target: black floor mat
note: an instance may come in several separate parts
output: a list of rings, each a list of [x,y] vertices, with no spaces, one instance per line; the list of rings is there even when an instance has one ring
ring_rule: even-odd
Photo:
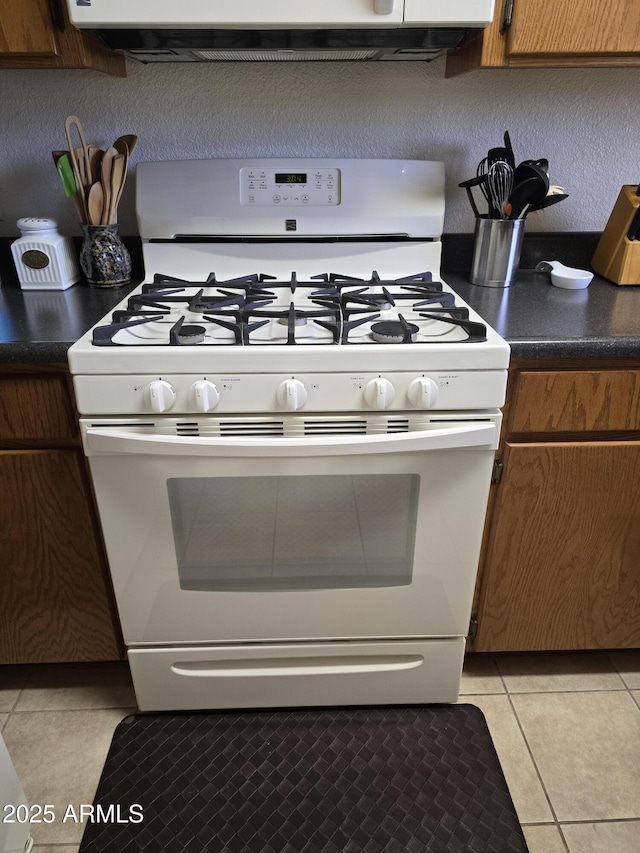
[[[99,822],[87,824],[79,853],[270,853],[475,853],[527,853],[526,844],[482,712],[472,705],[229,712],[128,716],[116,729],[94,801]],[[142,806],[143,820],[136,823],[140,809],[130,809],[135,804]]]

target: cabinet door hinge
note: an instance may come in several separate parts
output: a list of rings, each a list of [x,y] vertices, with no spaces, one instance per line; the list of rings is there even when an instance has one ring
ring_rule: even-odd
[[[470,620],[468,632],[468,637],[473,639],[477,635],[478,627],[478,621],[476,616],[472,613]]]
[[[491,480],[491,484],[498,484],[501,482],[503,474],[504,466],[503,462],[497,458],[494,460]]]
[[[514,0],[503,0],[500,20],[499,31],[501,35],[504,35],[507,30],[510,26],[512,21]]]

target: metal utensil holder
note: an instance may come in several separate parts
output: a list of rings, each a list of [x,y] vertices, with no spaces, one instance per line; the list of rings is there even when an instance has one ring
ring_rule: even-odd
[[[525,219],[493,219],[482,216],[476,218],[473,257],[470,278],[470,283],[488,287],[508,287],[515,281],[519,266],[521,249],[525,230]]]

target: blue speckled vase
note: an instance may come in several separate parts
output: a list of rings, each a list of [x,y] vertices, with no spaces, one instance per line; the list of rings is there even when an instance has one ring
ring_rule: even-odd
[[[131,273],[131,257],[119,234],[119,226],[115,224],[94,226],[82,224],[84,236],[79,258],[82,271],[89,285],[96,287],[117,287],[130,283]]]

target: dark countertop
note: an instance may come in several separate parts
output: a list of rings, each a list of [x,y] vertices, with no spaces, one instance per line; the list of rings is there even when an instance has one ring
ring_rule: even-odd
[[[571,358],[640,358],[640,286],[619,286],[596,275],[588,287],[582,290],[566,290],[552,285],[548,274],[534,272],[535,267],[541,260],[560,260],[564,265],[591,270],[590,262],[600,237],[599,232],[569,232],[565,233],[532,233],[525,236],[517,281],[509,288],[483,287],[469,284],[474,235],[444,235],[443,241],[442,275],[444,280],[502,336],[511,344],[512,359]]]
[[[134,238],[125,240],[132,257],[132,284],[114,288],[94,288],[81,281],[63,291],[24,291],[20,288],[10,251],[11,239],[0,238],[0,363],[25,364],[66,363],[68,347],[113,308],[143,278],[140,241]]]
[[[0,293],[0,363],[28,364],[43,363],[66,363],[68,347],[103,316],[132,289],[133,285],[117,288],[95,289],[79,283],[64,291],[23,291],[18,287],[7,286],[4,281]]]
[[[467,281],[471,258],[472,235],[445,235],[443,242],[442,278],[511,344],[513,359],[560,358],[640,358],[640,286],[618,286],[596,276],[586,290],[570,291],[552,286],[548,275],[532,272],[537,261],[557,259],[568,265],[588,268],[599,234],[531,234],[525,238],[518,281],[509,288],[489,288],[472,285]],[[10,239],[0,242],[0,362],[18,364],[65,363],[67,348],[114,307],[135,285],[101,290],[79,283],[65,291],[21,291],[9,251]],[[142,274],[139,240],[127,240],[133,259],[133,282],[140,281]]]
[[[513,359],[564,358],[640,358],[640,286],[617,286],[598,277],[584,290],[568,290],[552,286],[549,275],[526,270],[520,272],[517,280],[510,288],[488,288],[469,284],[468,277],[457,273],[443,275],[444,280],[503,337],[510,343]]]

